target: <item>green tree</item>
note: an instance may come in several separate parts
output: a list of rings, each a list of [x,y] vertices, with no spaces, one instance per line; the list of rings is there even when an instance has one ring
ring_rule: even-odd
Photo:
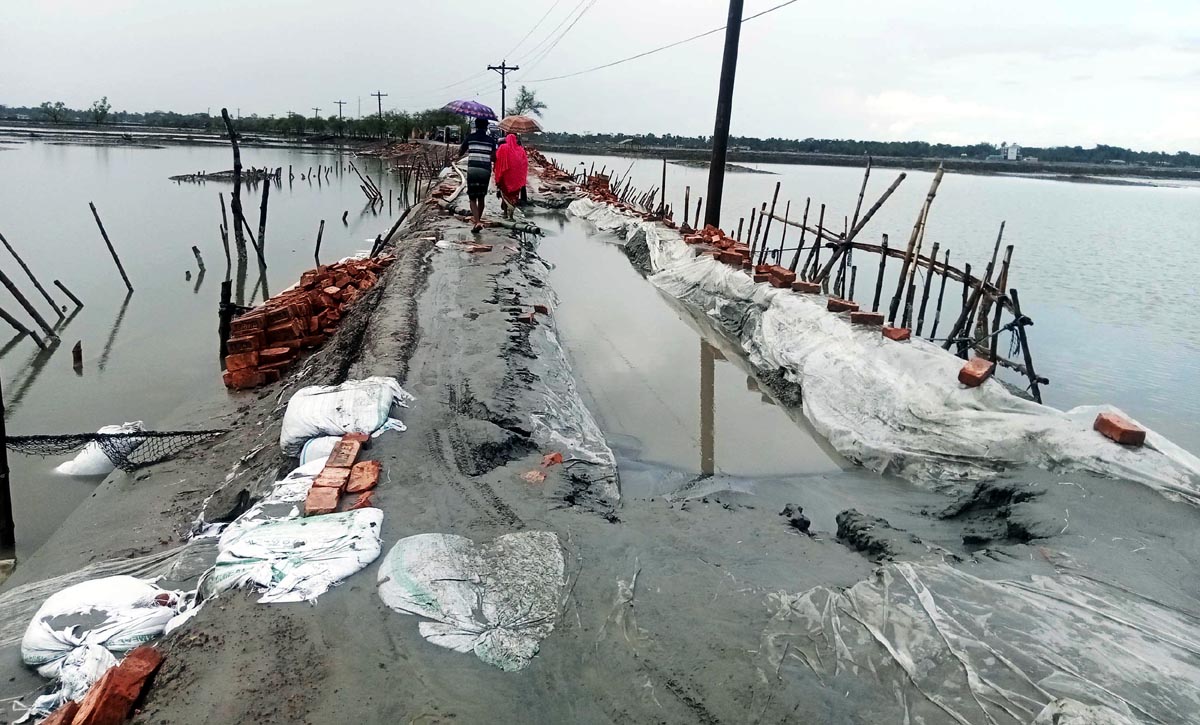
[[[94,102],[88,110],[89,114],[96,125],[100,125],[105,122],[111,109],[111,105],[107,100],[107,95]]]
[[[39,109],[52,123],[58,123],[63,121],[67,110],[64,102],[60,101],[51,102],[47,100],[40,105]]]
[[[507,111],[506,115],[520,115],[531,114],[541,117],[543,112],[548,106],[544,103],[537,99],[535,91],[529,90],[526,86],[522,85],[519,90],[513,106]]]

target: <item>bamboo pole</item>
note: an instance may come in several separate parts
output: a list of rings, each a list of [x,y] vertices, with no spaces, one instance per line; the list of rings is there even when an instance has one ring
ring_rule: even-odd
[[[265,254],[265,234],[267,219],[268,204],[270,184],[264,182],[260,207],[260,214],[258,234],[258,249]]]
[[[59,306],[48,293],[34,275],[22,258],[10,244],[4,236],[0,233],[0,240],[22,269],[29,278],[37,290],[43,297],[57,315],[61,321],[65,316]]]
[[[936,260],[939,250],[939,243],[935,242],[931,251],[930,256],[931,262],[929,271],[924,280],[923,291],[917,319],[917,324],[915,330],[915,335],[920,336],[923,327],[925,314],[929,298],[932,280],[934,273],[934,266],[931,260]]]
[[[811,279],[809,272],[810,266],[815,270],[819,262],[819,251],[823,234],[823,225],[825,213],[825,204],[821,204],[819,212],[819,218],[817,230],[816,239],[805,261],[803,272],[804,279]]]
[[[996,288],[1001,290],[1006,288],[1008,283],[1011,258],[1014,246],[1010,245],[1006,249],[1005,257],[1002,262],[1000,272],[997,278]],[[996,360],[998,351],[998,339],[999,324],[1003,307],[1001,303],[1003,300],[997,300],[995,313],[993,318],[992,325],[993,335],[991,343],[991,357]]]
[[[787,229],[788,231],[787,221],[790,215],[790,200],[788,200],[785,205],[784,223],[779,248],[775,256],[776,258],[776,263],[782,263],[782,256],[786,241]]]
[[[769,237],[771,226],[771,222],[775,213],[777,202],[781,187],[781,182],[777,181],[773,195],[762,242],[762,249],[765,251]],[[760,256],[760,265],[765,259],[765,254]]]
[[[947,281],[949,277],[949,273],[943,273],[938,296],[934,320],[930,335],[930,339],[936,338],[936,333],[940,318]],[[944,269],[949,269],[949,264],[950,252],[947,248],[945,251]]]
[[[914,250],[926,223],[929,210],[932,204],[944,173],[943,165],[939,164],[925,201],[919,213],[909,240],[896,292],[892,299],[888,316],[889,322],[894,324],[902,296],[908,280],[910,266],[912,263]]]
[[[30,336],[41,349],[45,349],[45,345],[40,338],[16,318],[2,308],[0,308],[0,319],[9,324],[18,334]]]
[[[889,242],[887,234],[883,234],[882,249],[872,305],[872,312],[877,312],[880,300],[886,264],[888,257],[888,246]]]
[[[108,249],[129,292],[133,292],[133,288],[128,278],[121,262],[107,234],[94,203],[89,202],[89,206],[92,212],[103,239]]]
[[[201,274],[205,271],[205,267],[199,248],[194,245],[191,248],[196,260]]]
[[[81,308],[85,305],[60,281],[56,279],[52,282],[58,288],[75,304],[77,308]]]
[[[790,271],[795,272],[802,252],[806,234],[808,217],[811,203],[811,197],[807,197],[802,219],[800,226],[801,230],[801,236],[795,253],[789,266]],[[785,229],[788,224],[785,220]]]
[[[684,214],[683,225],[688,227],[689,223],[690,199],[690,185],[685,187],[684,203],[683,208]]]
[[[15,550],[15,525],[13,515],[13,504],[11,492],[10,473],[7,456],[5,410],[2,390],[0,390],[0,548],[8,552]]]
[[[868,154],[864,176],[858,197],[853,217],[853,221],[849,227],[853,228],[857,226],[859,215],[864,198],[866,189],[871,171],[872,165],[872,157]]]
[[[233,229],[236,248],[240,259],[244,259],[246,255],[245,240],[242,229],[244,217],[240,194],[242,179],[242,169],[239,146],[237,140],[237,135],[226,108],[222,108],[222,118],[229,136],[233,152],[233,177],[234,185],[230,201],[230,209],[234,218]]]
[[[319,259],[319,255],[325,222],[322,218],[320,222],[314,253],[314,260],[317,267],[321,266]]]
[[[1032,321],[1022,315],[1017,290],[1011,288],[1009,295],[1012,302],[1017,324],[1016,328],[1019,341],[1022,350],[1025,366],[1030,382],[1030,389],[1035,401],[1041,404],[1042,399],[1038,385],[1039,379],[1034,370],[1032,358],[1025,330],[1026,325],[1033,325]]]
[[[58,338],[53,329],[36,309],[30,304],[28,300],[21,292],[3,270],[0,270],[0,284],[7,288],[10,293],[44,332],[47,338]]]

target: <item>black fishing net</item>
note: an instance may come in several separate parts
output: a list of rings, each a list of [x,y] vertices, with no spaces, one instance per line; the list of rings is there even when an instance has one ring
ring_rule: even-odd
[[[226,430],[202,430],[198,431],[144,431],[113,433],[90,433],[20,436],[6,436],[6,448],[29,455],[47,456],[72,453],[92,443],[96,444],[116,467],[128,471],[165,460],[194,444],[212,439],[223,434]]]

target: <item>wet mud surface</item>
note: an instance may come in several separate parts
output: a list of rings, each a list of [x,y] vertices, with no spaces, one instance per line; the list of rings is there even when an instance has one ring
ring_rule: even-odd
[[[429,207],[403,229],[395,263],[322,351],[305,360],[291,378],[209,412],[234,430],[215,444],[130,476],[116,473],[8,583],[4,591],[103,559],[144,556],[180,545],[201,510],[210,521],[260,493],[294,465],[277,448],[281,405],[299,387],[373,375],[394,375],[417,400],[399,413],[409,430],[373,439],[365,455],[382,462],[384,474],[374,502],[384,511],[384,552],[401,537],[428,532],[454,533],[482,542],[519,530],[553,530],[565,550],[569,583],[557,626],[527,669],[511,674],[423,640],[416,619],[388,610],[376,593],[377,562],[310,604],[259,605],[248,592],[219,597],[161,645],[168,658],[136,722],[380,723],[613,722],[710,723],[857,722],[955,722],[883,663],[874,671],[822,655],[824,621],[803,618],[803,592],[845,592],[899,566],[943,566],[986,582],[1086,576],[1134,604],[1146,599],[1200,622],[1200,531],[1195,510],[1133,483],[1023,469],[950,496],[856,469],[839,460],[802,423],[802,395],[747,364],[715,327],[660,297],[610,242],[581,238],[572,222],[539,240],[493,227],[482,238],[494,251],[472,255],[447,246],[470,236],[463,222]],[[645,287],[618,287],[632,311],[626,330],[667,351],[688,344],[687,370],[673,358],[617,362],[635,348],[610,334],[602,347],[587,344],[587,270],[601,289],[625,273]],[[554,447],[537,424],[538,416],[584,430],[570,401],[586,401],[618,465],[605,466],[597,441],[582,435],[581,450],[599,452],[591,463],[549,468],[541,485],[522,480]],[[0,648],[0,697],[16,697],[40,685],[11,645]],[[166,582],[188,586],[204,568],[200,550]],[[557,254],[549,245],[605,244],[597,256]],[[519,319],[535,303],[549,303],[553,311],[532,325]],[[723,430],[714,418],[711,448],[700,430],[706,414],[735,422]],[[715,413],[700,402],[707,355]],[[536,211],[531,218],[550,232],[554,222]],[[1024,718],[993,714],[995,722],[1028,722]]]

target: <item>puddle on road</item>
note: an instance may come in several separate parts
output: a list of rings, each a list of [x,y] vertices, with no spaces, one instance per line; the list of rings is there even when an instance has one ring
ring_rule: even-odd
[[[586,399],[622,464],[623,489],[628,496],[659,495],[700,474],[713,474],[725,480],[749,478],[758,479],[839,472],[849,465],[808,427],[798,410],[794,419],[756,384],[747,364],[723,338],[637,274],[612,235],[596,232],[583,222],[554,213],[536,219],[545,232],[538,252],[555,266],[549,278],[559,300],[555,320]],[[672,469],[678,476],[636,475],[647,467]]]

